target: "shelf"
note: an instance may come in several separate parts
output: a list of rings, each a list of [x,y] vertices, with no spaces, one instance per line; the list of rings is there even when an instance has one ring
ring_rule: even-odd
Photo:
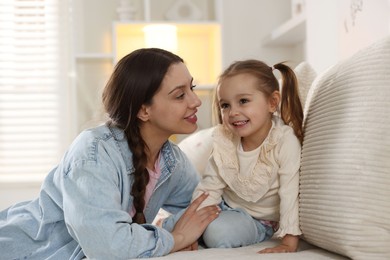
[[[203,90],[212,91],[215,87],[215,85],[209,85],[211,84],[204,85],[200,84],[202,85],[196,85],[195,90]]]
[[[216,81],[221,69],[221,27],[219,23],[194,22],[186,23],[182,22],[178,23],[166,22],[163,24],[175,25],[177,30],[177,50],[175,52],[184,59],[186,64],[194,79],[194,84],[201,86],[212,85]],[[146,47],[143,29],[145,26],[159,23],[151,22],[135,23],[113,22],[113,42],[114,64],[127,54],[137,49]],[[151,46],[155,48],[160,46]]]
[[[77,59],[93,59],[108,60],[112,60],[113,58],[113,54],[109,53],[78,53],[80,54],[76,54],[75,57]]]
[[[302,14],[289,20],[272,31],[270,35],[263,40],[263,46],[271,47],[290,46],[294,45],[304,40],[306,35],[306,14]]]

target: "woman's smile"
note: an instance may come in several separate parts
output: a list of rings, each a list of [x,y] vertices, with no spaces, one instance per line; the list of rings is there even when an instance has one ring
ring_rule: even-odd
[[[184,118],[189,122],[193,124],[196,124],[197,120],[196,111],[195,113],[187,117]]]

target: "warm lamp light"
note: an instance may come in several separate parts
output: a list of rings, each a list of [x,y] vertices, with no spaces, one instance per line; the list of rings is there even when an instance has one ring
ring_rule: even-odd
[[[144,35],[145,41],[145,46],[149,48],[153,47],[158,48],[164,49],[176,53],[177,51],[177,30],[176,26],[172,25],[158,24],[153,25],[148,25],[143,28]]]

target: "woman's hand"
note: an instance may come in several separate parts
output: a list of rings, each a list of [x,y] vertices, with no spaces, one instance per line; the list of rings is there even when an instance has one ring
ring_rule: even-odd
[[[298,236],[288,235],[287,233],[287,235],[283,237],[282,242],[281,244],[272,248],[267,248],[260,251],[258,253],[262,254],[263,253],[283,253],[296,252],[298,247],[299,238]]]
[[[205,207],[199,210],[197,210],[200,205],[207,197],[209,193],[204,193],[193,201],[176,224],[172,232],[174,239],[175,244],[171,252],[174,252],[189,248],[194,251],[194,243],[196,243],[196,249],[197,247],[197,240],[202,234],[208,225],[210,223],[216,218],[217,218],[220,211],[219,207],[214,205]]]
[[[189,246],[179,250],[177,251],[193,251],[198,250],[198,243],[197,241],[195,242]]]

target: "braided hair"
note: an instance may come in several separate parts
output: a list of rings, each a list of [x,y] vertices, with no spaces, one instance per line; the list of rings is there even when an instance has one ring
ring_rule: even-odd
[[[140,133],[140,120],[137,116],[143,104],[150,105],[153,97],[160,87],[163,80],[170,66],[175,63],[184,62],[180,57],[168,51],[156,48],[145,48],[136,50],[122,58],[116,65],[114,71],[111,76],[103,91],[102,98],[105,109],[110,119],[107,123],[123,129],[130,149],[132,153],[132,158],[134,169],[134,181],[132,185],[131,194],[133,198],[134,207],[136,211],[133,221],[140,224],[147,222],[143,213],[145,202],[144,198],[147,185],[149,181],[149,175],[146,168],[147,160],[147,153],[148,148]]]

